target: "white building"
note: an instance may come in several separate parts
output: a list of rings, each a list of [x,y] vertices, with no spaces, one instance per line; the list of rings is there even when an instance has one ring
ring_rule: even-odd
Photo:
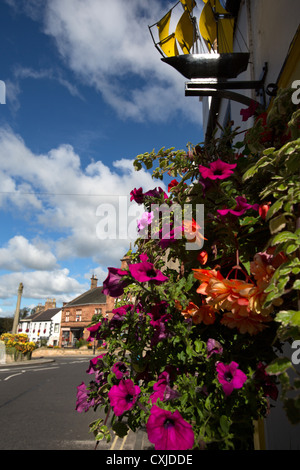
[[[44,342],[48,346],[57,346],[59,342],[59,338],[61,321],[61,308],[47,308],[46,310],[40,311],[30,316],[20,320],[18,327],[18,333],[27,333],[29,341],[33,341],[39,343]]]

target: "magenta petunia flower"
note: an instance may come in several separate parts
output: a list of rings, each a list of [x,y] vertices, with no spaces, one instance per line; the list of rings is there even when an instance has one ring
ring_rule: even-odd
[[[123,362],[118,362],[116,363],[115,363],[112,369],[112,372],[117,376],[115,377],[119,380],[129,375],[129,371],[125,363]]]
[[[161,194],[163,194],[164,198],[164,199],[168,199],[168,196],[161,187],[157,187],[159,188],[155,188],[152,190],[147,191],[144,195],[146,197],[151,197],[160,198]]]
[[[238,364],[233,361],[228,365],[220,362],[216,364],[216,369],[218,373],[217,377],[219,381],[223,388],[223,390],[226,396],[230,395],[234,389],[238,389],[242,388],[247,378],[246,374],[240,370]]]
[[[242,115],[242,121],[246,121],[255,114],[256,110],[258,106],[258,102],[257,104],[254,100],[252,100],[249,107],[245,109],[241,109],[240,112],[241,117]]]
[[[121,416],[125,412],[133,407],[138,397],[141,392],[140,387],[135,385],[131,379],[127,379],[125,380],[121,380],[119,384],[114,386],[109,390],[108,395],[110,402],[116,416]]]
[[[83,381],[78,387],[77,385],[77,397],[75,410],[79,412],[79,413],[83,412],[87,412],[95,403],[95,400],[89,398],[90,393]]]
[[[91,374],[95,373],[99,371],[100,359],[102,359],[105,355],[106,353],[103,354],[98,356],[97,356],[91,359],[89,363],[89,366],[86,372],[87,374]]]
[[[151,409],[151,413],[146,425],[148,437],[149,441],[155,445],[155,450],[185,450],[192,449],[194,442],[194,433],[190,424],[186,422],[178,411],[173,412],[162,409],[155,405],[153,405]]]
[[[159,399],[162,401],[167,401],[179,397],[179,393],[175,390],[172,389],[169,384],[169,374],[166,370],[158,377],[158,381],[153,385],[153,389],[154,391],[150,396],[149,401],[150,401],[154,404]]]
[[[265,371],[266,365],[263,365],[260,361],[259,363],[253,377],[255,386],[258,390],[261,386],[262,388],[265,396],[269,396],[272,400],[277,400],[278,396],[278,389],[274,381],[274,377],[269,376]]]
[[[142,187],[141,187],[138,189],[134,188],[130,193],[131,197],[130,196],[130,201],[134,201],[138,203],[136,204],[142,204],[144,201],[144,196]]]
[[[217,210],[217,211],[220,215],[224,216],[230,213],[234,215],[239,216],[243,215],[248,209],[252,209],[258,211],[259,209],[259,204],[255,204],[253,205],[247,203],[247,199],[241,196],[237,196],[236,199],[237,204],[235,209],[233,210],[229,209],[225,209]]]
[[[87,341],[99,340],[102,339],[101,330],[102,322],[99,322],[86,329],[90,332]],[[104,322],[107,319],[103,319]]]
[[[160,284],[168,280],[167,276],[163,275],[161,271],[155,269],[153,264],[148,261],[148,256],[145,254],[140,255],[141,263],[138,263],[129,265],[129,269],[131,274],[137,281],[142,282],[152,282],[155,284]]]
[[[127,272],[117,268],[109,267],[108,269],[109,273],[107,277],[103,283],[103,289],[102,291],[104,295],[107,295],[113,297],[119,297],[123,295],[124,289],[129,283],[129,281],[123,280],[121,279],[125,275],[129,273]]]
[[[228,164],[220,159],[219,159],[215,161],[211,163],[210,162],[209,168],[201,165],[199,167],[199,171],[202,177],[204,178],[208,178],[212,180],[219,179],[225,179],[232,175],[233,173],[232,169],[233,170],[237,165],[238,164]]]

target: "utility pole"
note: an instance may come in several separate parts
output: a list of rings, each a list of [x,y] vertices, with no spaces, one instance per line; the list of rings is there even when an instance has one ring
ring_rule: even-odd
[[[12,334],[16,334],[19,321],[20,306],[22,293],[23,291],[23,285],[21,282],[19,285],[18,292],[18,296],[16,309],[14,319],[12,331]]]

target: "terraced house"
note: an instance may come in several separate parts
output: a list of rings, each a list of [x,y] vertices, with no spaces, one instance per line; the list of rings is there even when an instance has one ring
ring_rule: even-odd
[[[89,335],[88,329],[86,329],[91,322],[93,315],[100,314],[105,318],[110,318],[112,315],[112,310],[114,307],[115,299],[105,295],[102,292],[103,286],[97,286],[98,280],[94,275],[91,279],[91,285],[89,290],[69,302],[64,304],[62,308],[61,329],[60,333],[59,346],[64,347],[74,347],[76,343],[79,339],[87,339]]]

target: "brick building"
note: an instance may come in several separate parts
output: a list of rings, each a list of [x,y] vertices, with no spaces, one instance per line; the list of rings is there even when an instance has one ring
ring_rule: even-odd
[[[94,275],[91,279],[91,286],[88,291],[80,295],[73,300],[63,305],[62,310],[61,326],[59,346],[66,347],[73,347],[78,339],[87,339],[89,335],[87,328],[95,314],[101,314],[103,317],[110,318],[114,307],[115,299],[104,295],[102,292],[103,287],[98,287],[97,284],[98,280]]]

